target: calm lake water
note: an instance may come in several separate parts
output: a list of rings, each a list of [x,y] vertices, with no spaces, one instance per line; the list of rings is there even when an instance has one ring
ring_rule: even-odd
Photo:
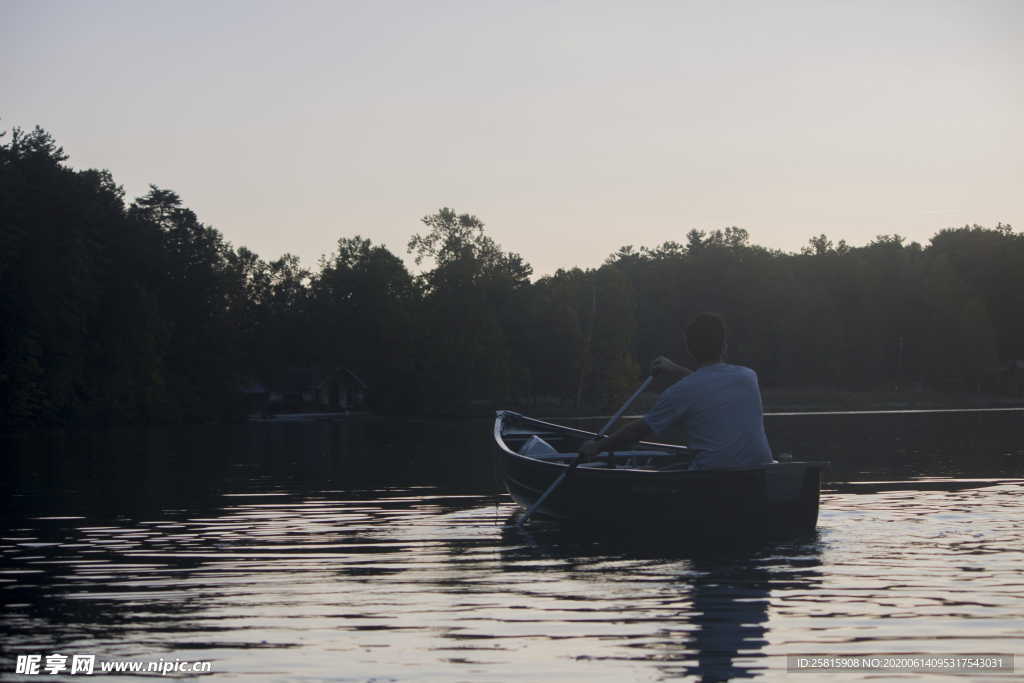
[[[496,478],[488,420],[436,421],[357,417],[343,423],[263,424],[37,435],[3,442],[2,485],[8,511],[0,529],[0,677],[13,680],[17,654],[96,654],[99,660],[209,660],[216,675],[255,680],[657,680],[675,678],[785,677],[787,654],[950,656],[969,653],[1014,653],[1024,669],[1024,412],[779,416],[767,420],[772,447],[800,459],[831,460],[817,535],[774,544],[694,548],[672,543],[673,528],[663,528],[665,544],[640,546],[620,540],[572,537],[539,523],[524,533],[513,528],[515,510]],[[827,680],[867,679],[868,673],[832,674]]]

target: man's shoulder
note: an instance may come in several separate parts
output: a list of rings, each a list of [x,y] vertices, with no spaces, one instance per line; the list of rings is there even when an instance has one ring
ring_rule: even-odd
[[[723,372],[722,377],[728,384],[739,387],[740,386],[753,390],[759,390],[759,379],[757,374],[753,369],[746,366],[736,365],[729,365]]]
[[[755,378],[757,377],[757,373],[751,368],[746,366],[731,364],[723,364],[723,365],[727,372],[738,375],[751,376]]]
[[[723,361],[722,366],[731,370],[735,371],[754,372],[752,368],[743,365],[731,363],[724,363]]]
[[[710,387],[721,386],[723,381],[730,382],[735,381],[735,378],[742,378],[746,380],[751,380],[756,383],[758,378],[756,372],[749,367],[724,363],[714,365],[701,368],[681,379],[669,387],[665,393],[672,395],[680,395],[705,390]]]

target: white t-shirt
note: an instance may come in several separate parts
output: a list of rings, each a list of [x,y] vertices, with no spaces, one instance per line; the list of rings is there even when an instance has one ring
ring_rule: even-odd
[[[689,448],[697,452],[690,469],[708,469],[758,467],[774,462],[764,429],[762,402],[756,373],[749,368],[725,363],[717,363],[700,368],[672,385],[662,393],[654,407],[643,418],[655,434],[663,433],[669,426],[680,423],[685,426]]]

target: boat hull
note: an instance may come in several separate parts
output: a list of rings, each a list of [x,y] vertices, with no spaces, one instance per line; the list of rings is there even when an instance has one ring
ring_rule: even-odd
[[[817,522],[820,493],[820,473],[824,463],[779,463],[756,469],[702,470],[673,469],[666,471],[625,467],[610,469],[595,467],[579,467],[550,494],[535,513],[564,523],[594,525],[610,528],[640,530],[653,526],[661,531],[669,523],[689,535],[714,536],[748,534],[793,535],[813,532]],[[505,486],[512,497],[523,509],[529,509],[568,468],[568,459],[549,460],[521,455],[511,448],[505,438],[509,423],[528,429],[531,425],[550,431],[557,426],[503,411],[496,422],[495,436],[503,463]],[[566,428],[566,435],[580,439],[587,433]],[[672,447],[650,444],[651,449]]]

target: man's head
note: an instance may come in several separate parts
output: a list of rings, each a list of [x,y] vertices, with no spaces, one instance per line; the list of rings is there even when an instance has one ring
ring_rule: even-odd
[[[726,331],[724,322],[719,315],[711,313],[701,313],[694,318],[685,331],[687,346],[691,355],[701,364],[717,362],[724,356],[726,340]]]

